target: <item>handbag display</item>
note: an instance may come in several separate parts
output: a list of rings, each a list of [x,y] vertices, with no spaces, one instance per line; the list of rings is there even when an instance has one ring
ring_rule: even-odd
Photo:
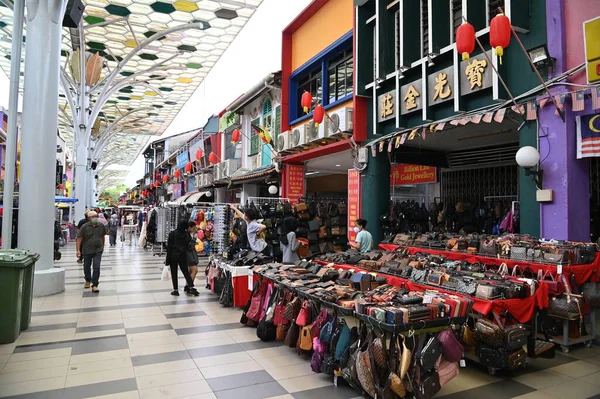
[[[300,311],[302,305],[300,299],[296,296],[292,301],[286,304],[284,314],[284,318],[289,321],[294,321],[297,317]]]
[[[502,348],[496,348],[488,346],[483,343],[478,343],[476,350],[476,354],[479,358],[479,361],[482,366],[495,369],[505,369],[508,365],[508,361],[506,351]]]
[[[463,347],[458,338],[455,332],[450,328],[444,330],[439,333],[437,338],[440,342],[442,353],[445,359],[451,362],[457,362],[461,360],[464,352]]]
[[[251,299],[251,303],[247,313],[246,314],[248,319],[257,322],[259,321],[261,312],[267,289],[265,284],[260,284],[253,294]]]
[[[434,397],[441,389],[441,387],[438,372],[429,372],[422,376],[421,377],[421,381],[414,393],[417,399],[428,399]]]
[[[302,327],[307,326],[312,323],[312,317],[309,300],[305,300],[302,304],[302,306],[296,319],[296,323],[297,325]]]
[[[438,368],[439,381],[441,388],[454,378],[459,375],[459,366],[458,362],[451,362],[446,360],[442,360]]]
[[[509,351],[515,350],[522,347],[527,344],[527,340],[529,335],[529,331],[524,325],[520,324],[516,324],[507,327],[504,329],[505,343],[505,348]]]
[[[566,293],[556,296],[550,298],[547,311],[548,315],[564,319],[583,319],[583,308],[585,297],[581,295],[572,294],[570,287],[563,273],[561,274],[559,279],[564,285]]]
[[[485,343],[493,347],[503,347],[505,342],[503,333],[500,327],[496,324],[486,319],[479,319],[475,325],[474,336],[476,341],[480,341]]]
[[[527,248],[522,246],[511,246],[510,249],[510,260],[527,261],[528,259],[527,252]]]
[[[296,348],[298,339],[299,339],[300,330],[299,326],[294,323],[291,323],[291,325],[286,335],[284,343],[290,348]]]
[[[300,333],[299,342],[300,340],[299,349],[306,351],[309,351],[313,349],[313,348],[312,325],[308,325],[304,327],[303,327]]]
[[[428,371],[432,370],[438,359],[442,354],[441,346],[439,340],[435,337],[426,338],[428,337],[424,334],[420,339],[419,344],[419,348],[415,354],[417,362],[423,370]]]
[[[280,323],[281,324],[277,325],[276,332],[276,341],[284,341],[287,333],[286,324]]]

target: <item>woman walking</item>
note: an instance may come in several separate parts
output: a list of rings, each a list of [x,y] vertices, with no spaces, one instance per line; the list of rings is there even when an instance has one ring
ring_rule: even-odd
[[[189,222],[185,220],[181,220],[178,224],[177,229],[171,232],[168,237],[166,259],[165,264],[170,267],[171,271],[173,290],[170,295],[179,296],[178,285],[178,266],[182,272],[186,280],[188,289],[186,293],[191,295],[198,296],[199,292],[194,287],[193,281],[189,272],[188,267],[187,255],[189,251],[189,247],[191,240]]]
[[[196,249],[197,229],[195,222],[191,221],[188,224],[188,231],[190,231],[191,239],[189,244],[187,258],[188,268],[192,281],[195,282],[195,279],[198,273],[198,269],[199,259]],[[185,289],[184,287],[185,292],[189,292],[189,287],[186,285]]]

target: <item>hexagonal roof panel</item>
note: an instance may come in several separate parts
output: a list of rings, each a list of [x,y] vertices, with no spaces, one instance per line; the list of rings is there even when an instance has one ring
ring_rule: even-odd
[[[122,121],[114,131],[119,133],[103,153],[109,160],[111,153],[118,153],[117,164],[130,165],[150,139],[150,135],[159,135],[163,133],[261,3],[263,0],[83,0],[86,7],[83,20],[86,56],[97,53],[104,58],[99,90],[102,86],[102,79],[120,66],[121,62],[144,41],[165,30],[188,24],[194,24],[195,28],[176,31],[153,41],[122,66],[114,82],[128,82],[114,92],[102,110],[100,121],[100,131],[127,112],[142,108],[146,110]],[[77,31],[64,28],[61,49],[61,64],[68,70],[74,51],[80,47]],[[71,111],[63,93],[60,97],[59,124],[62,137],[72,145],[73,131],[69,117]],[[9,75],[11,42],[0,42],[0,67]],[[12,35],[12,10],[0,5],[0,18],[3,22],[2,31],[8,35]],[[142,136],[132,141],[123,140],[128,136]]]

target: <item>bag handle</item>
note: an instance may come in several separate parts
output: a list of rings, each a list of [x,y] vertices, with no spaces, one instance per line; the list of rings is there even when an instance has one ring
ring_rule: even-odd
[[[509,274],[508,267],[506,263],[505,262],[501,264],[499,270],[498,268],[498,273],[503,277],[508,274]]]
[[[520,269],[518,265],[515,265],[514,267],[511,275],[514,277],[521,277],[522,275],[520,271]],[[516,273],[519,272],[519,274]]]
[[[563,282],[567,296],[570,297],[571,293],[572,294],[570,286],[564,274],[565,273],[561,273],[559,279],[559,281]]]

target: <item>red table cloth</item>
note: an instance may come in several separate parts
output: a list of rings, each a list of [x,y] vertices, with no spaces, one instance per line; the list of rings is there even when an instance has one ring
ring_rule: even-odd
[[[416,247],[407,247],[411,254],[420,253],[426,253],[443,256],[450,260],[466,261],[470,263],[478,262],[493,265],[499,266],[505,262],[510,270],[519,265],[521,272],[527,266],[535,273],[542,269],[544,273],[549,270],[555,278],[557,275],[557,270],[558,266],[554,265],[512,260],[499,258],[489,257],[459,252],[447,251]],[[594,262],[595,263],[569,266],[562,266],[563,272],[567,277],[573,274],[578,285],[580,285],[588,281],[592,278],[595,280],[600,273],[600,253],[597,253]],[[379,247],[384,250],[392,251],[398,248],[398,245],[390,244],[379,244]]]

